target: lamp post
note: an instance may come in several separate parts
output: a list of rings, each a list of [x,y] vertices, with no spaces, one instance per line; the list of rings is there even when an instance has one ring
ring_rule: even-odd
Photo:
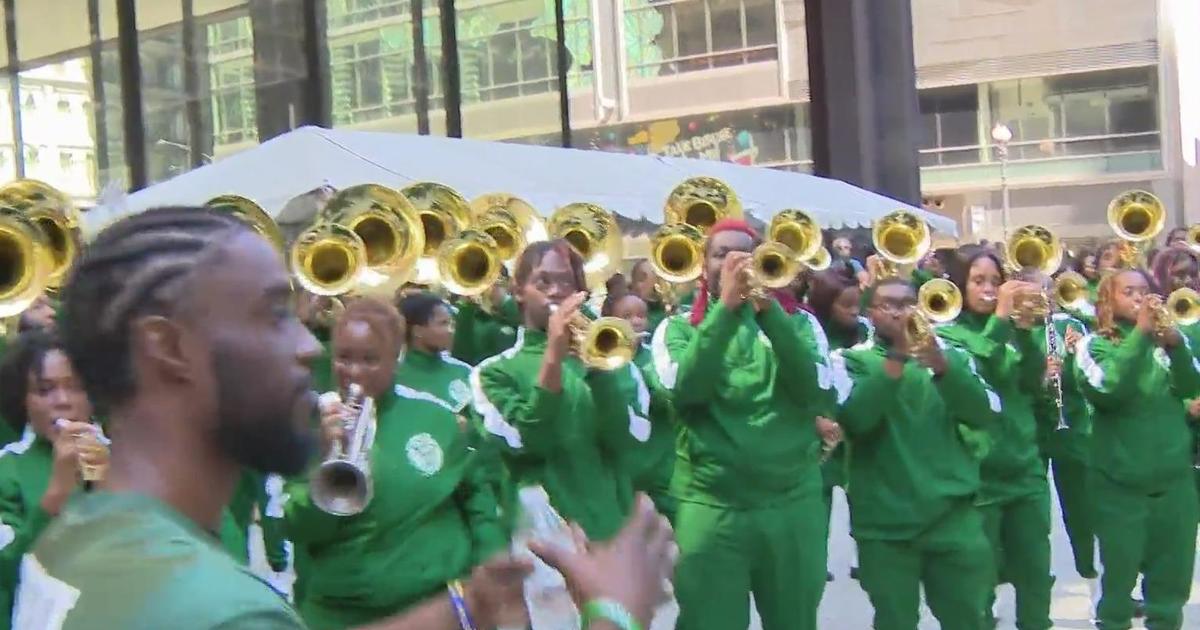
[[[1008,144],[1013,136],[1011,129],[1002,122],[996,122],[991,131],[991,135],[996,145],[996,151],[1000,161],[1001,192],[1002,196],[1002,225],[1004,241],[1007,241],[1009,235],[1010,217],[1010,201],[1007,177],[1007,168],[1009,155]]]

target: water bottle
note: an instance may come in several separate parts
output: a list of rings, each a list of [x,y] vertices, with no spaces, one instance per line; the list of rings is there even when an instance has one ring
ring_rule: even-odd
[[[524,586],[526,604],[529,611],[532,630],[580,630],[580,618],[563,577],[558,571],[541,561],[528,550],[528,542],[533,541],[571,551],[577,551],[569,526],[550,504],[549,497],[542,486],[531,486],[520,489],[518,494],[519,510],[516,530],[513,540],[513,551],[516,556],[527,558],[533,563],[534,568]]]

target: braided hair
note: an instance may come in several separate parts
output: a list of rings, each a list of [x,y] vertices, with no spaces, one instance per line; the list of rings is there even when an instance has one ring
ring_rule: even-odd
[[[220,254],[224,245],[240,232],[250,229],[232,217],[207,209],[184,207],[168,207],[150,210],[121,220],[101,232],[85,251],[75,266],[65,289],[60,327],[66,349],[94,406],[103,413],[134,396],[136,386],[131,354],[130,325],[136,318],[153,314],[171,314],[186,294],[192,272]]]
[[[1099,335],[1114,341],[1118,339],[1120,331],[1116,324],[1116,320],[1114,306],[1116,278],[1125,272],[1138,273],[1146,280],[1151,292],[1160,292],[1155,282],[1148,272],[1143,269],[1135,267],[1131,268],[1118,269],[1105,275],[1098,284],[1096,306],[1095,304],[1097,331]]]

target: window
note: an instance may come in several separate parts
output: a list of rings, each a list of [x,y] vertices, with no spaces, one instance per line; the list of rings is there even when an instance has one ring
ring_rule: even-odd
[[[978,87],[974,84],[922,90],[918,93],[921,122],[921,132],[920,145],[922,166],[971,163],[979,162],[978,107]]]
[[[60,167],[65,171],[69,171],[74,167],[75,163],[74,157],[72,153],[68,151],[61,151],[59,155],[60,159]]]
[[[629,70],[640,76],[672,74],[776,59],[778,55],[776,10],[774,0],[631,0],[627,5],[625,21]]]

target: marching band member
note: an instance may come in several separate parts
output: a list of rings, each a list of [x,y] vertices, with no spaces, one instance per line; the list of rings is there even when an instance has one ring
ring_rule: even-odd
[[[449,352],[455,336],[453,320],[448,304],[438,296],[427,292],[410,295],[401,300],[399,308],[405,322],[406,344],[404,353],[396,372],[396,383],[411,390],[434,396],[457,411],[470,403],[469,377],[471,366],[452,357]]]
[[[506,291],[507,271],[502,271],[502,277],[484,295],[474,299],[460,299],[456,301],[455,330],[451,355],[456,358],[471,365],[476,365],[484,359],[512,347],[516,340],[516,332],[521,324],[521,317],[517,303]]]
[[[964,309],[955,322],[936,328],[939,336],[972,355],[985,381],[992,387],[1001,400],[1002,410],[986,429],[991,447],[981,463],[981,489],[976,500],[984,517],[985,530],[996,556],[997,577],[993,586],[1002,580],[1011,582],[1016,592],[1016,625],[1019,630],[1045,630],[1052,626],[1049,616],[1052,580],[1050,574],[1050,496],[1045,471],[1038,449],[1034,398],[1042,395],[1046,361],[1033,344],[1028,321],[1017,320],[1021,330],[1014,330],[1015,296],[1040,290],[1037,286],[1015,280],[1005,282],[1001,260],[991,248],[972,249],[951,276],[963,296]],[[989,600],[986,614],[992,614]],[[995,600],[993,588],[988,599]]]
[[[872,330],[870,321],[860,315],[862,296],[857,277],[845,269],[825,271],[813,274],[809,286],[808,303],[824,330],[832,349],[846,349],[871,338]],[[831,514],[834,487],[846,488],[845,480],[847,460],[845,444],[837,444],[821,464],[827,522]],[[827,419],[819,419],[817,424],[834,423]],[[857,577],[857,570],[852,568],[852,577]],[[832,579],[831,572],[826,578]],[[827,432],[833,427],[826,427]]]
[[[1200,375],[1184,338],[1174,326],[1159,330],[1157,311],[1163,300],[1152,293],[1149,275],[1136,268],[1112,274],[1100,282],[1096,331],[1077,342],[1076,363],[1084,391],[1095,408],[1091,489],[1102,568],[1100,601],[1097,611],[1099,629],[1129,628],[1135,605],[1128,595],[1142,573],[1147,627],[1178,628],[1182,626],[1182,607],[1189,597],[1196,544],[1197,506],[1186,414],[1182,400],[1200,394]]]
[[[1071,548],[1076,571],[1083,579],[1092,580],[1098,577],[1095,562],[1095,535],[1089,491],[1092,409],[1085,397],[1075,371],[1075,343],[1090,331],[1085,323],[1069,313],[1058,311],[1056,302],[1052,298],[1048,302],[1057,345],[1062,389],[1062,415],[1065,426],[1059,426],[1059,412],[1055,393],[1048,388],[1045,395],[1035,398],[1035,412],[1038,418],[1039,444],[1043,459],[1053,472],[1052,476],[1059,501],[1063,523]],[[1039,322],[1032,328],[1032,339],[1040,355],[1048,356],[1047,334],[1044,322]],[[1040,273],[1031,270],[1024,272],[1023,280],[1042,286],[1047,281]]]
[[[49,298],[43,293],[36,298],[17,318],[16,334],[28,331],[38,330],[50,332],[54,332],[56,325],[55,318],[56,314],[54,306]],[[0,415],[0,446],[15,442],[22,438],[24,431],[24,424],[6,419]],[[0,333],[0,359],[5,355],[8,338]]]
[[[103,467],[106,453],[82,451],[76,437],[80,432],[96,430],[90,423],[92,408],[73,367],[58,339],[42,331],[32,330],[21,335],[9,349],[0,370],[0,409],[6,418],[17,419],[25,429],[24,438],[0,449],[0,628],[10,628],[13,599],[16,588],[20,561],[49,521],[59,513],[70,496],[81,484],[80,461]]]
[[[313,629],[349,627],[384,619],[442,590],[508,544],[497,522],[496,500],[489,486],[479,479],[478,469],[449,404],[429,393],[395,385],[398,358],[403,345],[404,323],[394,306],[372,297],[358,297],[351,301],[332,329],[333,373],[340,392],[357,383],[374,402],[378,421],[371,455],[374,497],[361,513],[351,516],[333,516],[313,505],[312,487],[305,479],[289,482],[285,510],[288,536],[307,553],[305,594],[299,605],[304,621]],[[322,430],[325,444],[334,445],[346,438],[343,426],[348,410],[340,404],[322,411]]]
[[[613,536],[628,512],[632,491],[631,480],[619,470],[617,454],[630,427],[629,409],[637,403],[621,397],[613,373],[588,369],[571,351],[574,321],[586,296],[582,258],[563,240],[533,242],[522,252],[514,271],[513,293],[524,321],[513,347],[480,363],[471,373],[474,409],[500,449],[514,486],[543,485],[554,509],[565,519],[576,521],[592,540],[604,540]]]
[[[826,530],[818,462],[820,447],[813,421],[817,415],[832,415],[834,403],[825,337],[814,317],[799,310],[793,297],[779,292],[795,313],[792,317],[776,299],[749,301],[748,269],[758,236],[743,220],[724,219],[711,226],[705,245],[705,262],[700,289],[690,314],[671,317],[655,333],[653,352],[659,379],[669,394],[682,430],[671,492],[679,502],[676,525],[680,556],[675,585],[680,608],[678,627],[684,630],[745,628],[749,620],[749,596],[752,592],[765,630],[804,630],[816,628],[817,610],[825,584]]]
[[[647,322],[645,327],[647,331],[654,332],[660,323],[670,315],[663,296],[659,294],[659,279],[649,259],[642,258],[638,260],[632,267],[630,276],[629,291],[641,299],[646,305]]]
[[[874,627],[878,630],[916,630],[921,591],[942,628],[970,630],[983,628],[981,608],[993,580],[992,553],[974,497],[980,488],[979,466],[958,434],[959,422],[982,428],[993,422],[986,409],[998,414],[1001,403],[975,372],[971,357],[960,349],[942,349],[936,339],[909,340],[905,329],[916,303],[915,291],[906,279],[892,278],[879,281],[868,292],[868,310],[876,335],[848,349],[834,350],[833,363],[840,404],[838,419],[854,449],[848,465],[848,485],[852,488],[851,521],[859,552],[860,580],[875,609]]]
[[[634,489],[646,493],[651,497],[660,513],[674,521],[676,504],[670,493],[670,481],[674,470],[676,430],[668,397],[659,384],[654,369],[651,348],[644,342],[650,318],[646,304],[636,292],[620,296],[610,296],[603,305],[600,315],[617,317],[627,321],[639,339],[630,371],[617,374],[624,397],[630,399],[648,396],[649,422],[649,435],[629,436],[627,447],[621,450],[620,459],[622,466],[632,479]],[[640,372],[635,379],[633,368]]]

